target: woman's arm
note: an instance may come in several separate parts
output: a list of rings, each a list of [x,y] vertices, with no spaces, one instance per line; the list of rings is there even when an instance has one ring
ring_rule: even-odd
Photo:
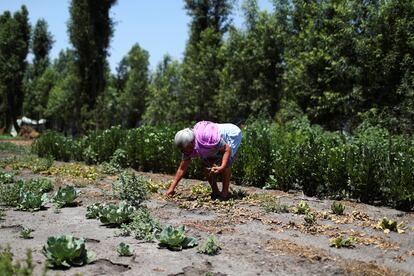
[[[211,170],[211,171],[215,173],[219,173],[225,170],[225,168],[226,168],[231,155],[231,147],[228,145],[230,144],[225,144],[222,150],[220,151],[224,151],[224,152],[221,164],[220,166],[213,166]]]
[[[188,160],[181,160],[180,164],[177,170],[174,178],[173,181],[168,189],[166,193],[166,195],[173,195],[174,193],[174,191],[179,182],[183,177],[187,170],[188,166],[191,162],[191,159],[186,159]]]

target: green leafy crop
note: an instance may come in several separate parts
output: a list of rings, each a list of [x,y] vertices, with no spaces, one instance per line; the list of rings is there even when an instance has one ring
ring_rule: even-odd
[[[117,249],[117,253],[118,251],[119,256],[132,256],[133,254],[129,244],[127,244],[123,242],[122,242],[118,245]]]
[[[73,205],[75,200],[79,195],[80,191],[76,189],[72,186],[66,186],[64,187],[59,187],[59,189],[53,196],[52,200],[56,205],[57,207],[61,208],[61,207]]]
[[[127,224],[121,224],[121,233],[120,235],[124,236],[133,235],[137,239],[142,239],[147,241],[151,241],[155,239],[155,234],[161,231],[161,227],[159,221],[153,218],[147,208],[141,207],[133,213],[131,222]]]
[[[306,214],[310,212],[310,208],[308,204],[302,200],[294,207],[294,213],[297,214]]]
[[[347,237],[349,238],[340,237],[342,236],[330,239],[330,246],[333,247],[339,248],[344,247],[350,248],[355,246],[356,239],[352,236]]]
[[[36,211],[42,209],[47,202],[48,202],[48,198],[46,193],[42,195],[33,192],[29,192],[21,191],[20,194],[20,202],[17,207],[19,209],[25,211]]]
[[[86,218],[91,219],[99,219],[101,210],[102,210],[105,205],[106,204],[98,203],[94,203],[94,204],[87,206],[86,213]]]
[[[199,253],[210,255],[216,255],[221,249],[221,247],[219,243],[218,242],[216,237],[212,235],[213,236],[209,236],[207,239],[201,246],[198,250]]]
[[[113,225],[117,226],[125,223],[129,223],[136,208],[122,201],[119,205],[111,204],[103,206],[99,214],[99,218],[102,223],[104,224]]]
[[[47,243],[43,248],[42,252],[47,259],[48,263],[50,267],[60,267],[81,266],[89,263],[93,261],[95,257],[95,253],[91,251],[86,250],[85,243],[84,239],[81,238],[79,239],[69,235],[63,235],[59,236],[53,236],[48,238]]]
[[[185,228],[184,226],[180,226],[176,228],[171,227],[173,226],[168,225],[160,232],[162,233],[157,234],[157,237],[156,237],[159,242],[160,246],[165,247],[166,247],[171,250],[181,250],[185,248],[188,248],[196,246],[198,244],[197,241],[194,237],[187,237],[185,234]]]
[[[334,214],[339,215],[343,215],[345,208],[346,207],[342,204],[337,202],[333,202],[331,206],[331,209]]]
[[[378,228],[384,230],[384,233],[389,233],[390,231],[399,232],[397,233],[402,233],[406,232],[402,229],[403,227],[403,223],[398,224],[397,221],[384,217],[384,218],[380,220],[376,226]]]

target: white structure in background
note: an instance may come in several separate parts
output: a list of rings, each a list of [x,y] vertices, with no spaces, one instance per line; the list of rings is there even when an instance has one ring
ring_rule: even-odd
[[[46,119],[41,119],[37,121],[23,116],[21,119],[17,119],[16,121],[18,126],[21,127],[25,125],[27,125],[33,128],[38,131],[42,131],[45,125],[46,121]],[[10,132],[10,134],[14,137],[16,137],[18,134],[13,125]]]

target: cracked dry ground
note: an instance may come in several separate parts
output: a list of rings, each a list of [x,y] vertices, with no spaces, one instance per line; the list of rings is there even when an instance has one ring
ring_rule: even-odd
[[[59,175],[41,175],[53,180],[56,187],[61,185],[74,184],[81,190],[78,207],[64,208],[58,214],[50,204],[46,210],[32,213],[18,211],[10,208],[6,209],[4,219],[0,221],[0,245],[9,244],[17,258],[24,258],[26,248],[31,248],[38,274],[42,269],[45,259],[41,252],[42,247],[46,242],[48,236],[66,234],[85,238],[88,248],[96,252],[98,258],[94,263],[81,267],[73,267],[68,270],[50,270],[48,275],[72,275],[79,273],[86,275],[302,275],[414,275],[414,214],[382,207],[377,207],[349,201],[340,201],[346,207],[344,215],[340,216],[331,213],[330,208],[332,201],[306,197],[299,193],[286,193],[278,191],[265,191],[258,188],[231,186],[235,197],[227,202],[212,201],[206,191],[207,181],[185,179],[180,183],[176,197],[166,198],[163,194],[166,185],[173,176],[147,173],[137,173],[150,179],[154,185],[160,188],[146,203],[153,215],[160,220],[162,224],[186,225],[187,234],[197,238],[200,243],[213,233],[217,237],[222,247],[219,255],[209,256],[197,253],[197,247],[176,252],[158,248],[157,243],[149,243],[129,237],[116,237],[114,233],[116,229],[106,227],[96,220],[85,219],[86,207],[95,202],[113,202],[111,195],[111,183],[116,180],[116,176],[103,175],[97,180],[91,181],[78,178]],[[280,203],[293,206],[303,199],[316,214],[316,224],[306,225],[304,221],[304,214],[265,212],[261,207],[263,199],[278,198]],[[383,216],[405,223],[405,233],[400,234],[393,232],[387,234],[374,227]],[[340,236],[356,236],[355,248],[335,248],[329,246],[329,238]],[[119,257],[116,252],[116,246],[121,242],[128,242],[134,249],[134,257]],[[35,230],[32,240],[19,239],[19,233],[22,227],[29,227]],[[16,177],[26,179],[41,176],[23,168]],[[64,167],[66,163],[58,163]]]

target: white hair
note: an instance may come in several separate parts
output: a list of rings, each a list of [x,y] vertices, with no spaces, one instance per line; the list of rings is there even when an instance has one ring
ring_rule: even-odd
[[[174,143],[178,148],[183,149],[189,145],[190,143],[194,141],[195,137],[195,136],[193,132],[190,128],[186,128],[177,132],[174,139]]]

